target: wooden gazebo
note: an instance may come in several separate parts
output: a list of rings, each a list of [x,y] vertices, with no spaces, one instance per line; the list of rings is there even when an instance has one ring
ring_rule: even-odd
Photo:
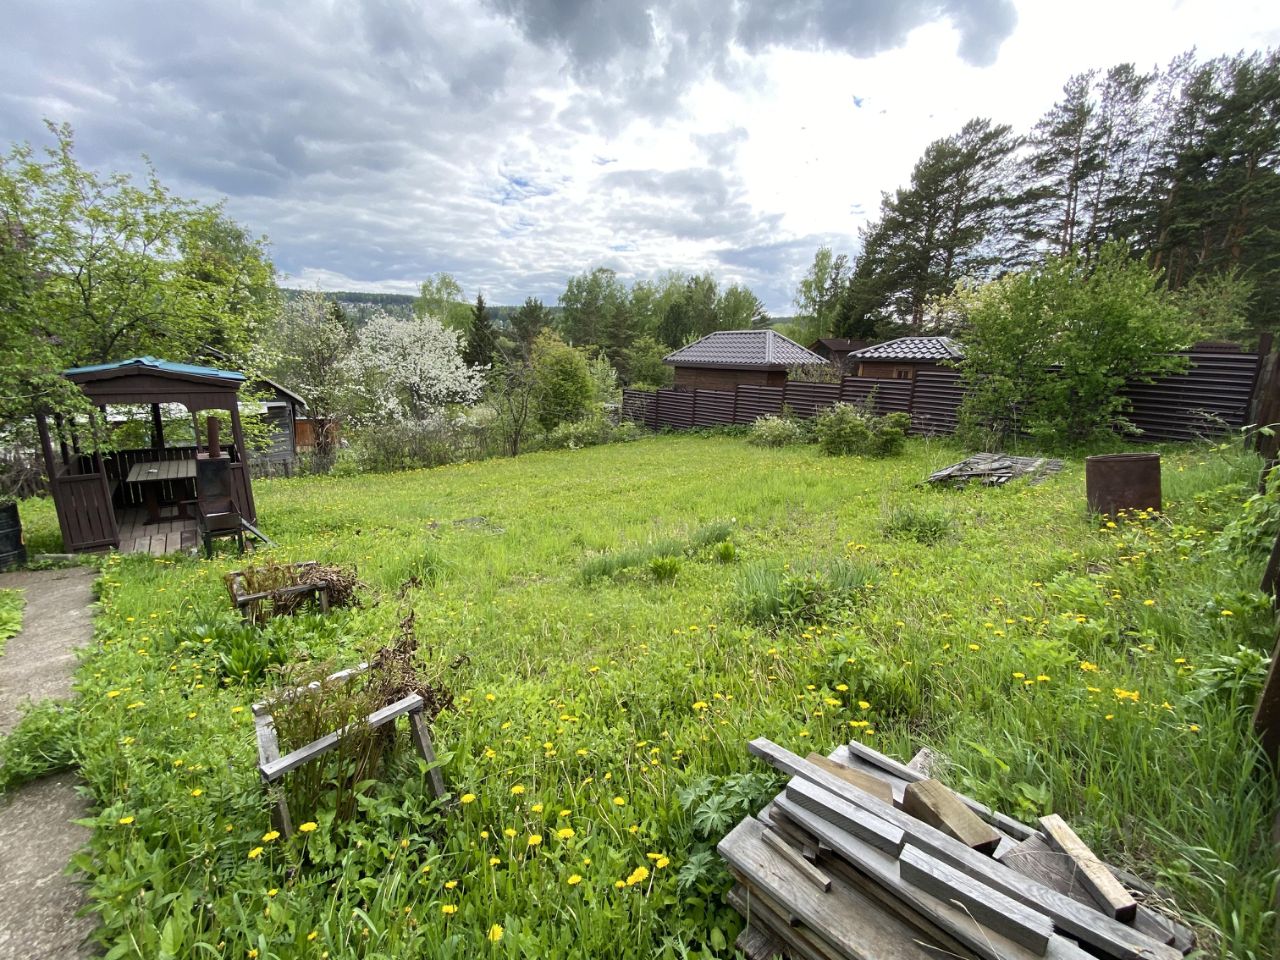
[[[151,408],[151,444],[148,448],[104,450],[101,441],[81,446],[84,439],[104,440],[104,423],[83,423],[41,413],[36,420],[65,549],[74,552],[114,548],[166,553],[197,543],[196,521],[185,505],[193,499],[196,459],[208,455],[207,445],[202,447],[197,413],[208,410],[228,411],[234,442],[224,450],[229,459],[230,496],[243,519],[257,523],[238,404],[240,388],[246,378],[242,373],[142,357],[123,361],[68,370],[63,375],[77,385],[105,418],[107,405],[143,405]],[[191,413],[191,444],[167,444],[161,406],[178,403]]]

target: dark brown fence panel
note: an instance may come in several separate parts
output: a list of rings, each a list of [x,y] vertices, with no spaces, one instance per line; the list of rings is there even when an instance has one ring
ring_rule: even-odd
[[[839,401],[840,393],[840,384],[797,381],[789,381],[784,388],[784,403],[798,417],[811,418],[824,408],[832,405]]]
[[[693,392],[673,390],[658,390],[656,396],[656,411],[655,416],[658,428],[689,429],[694,425],[693,417],[695,397]]]
[[[65,550],[73,552],[116,546],[116,537],[114,516],[101,475],[96,473],[64,474],[52,480],[51,487],[62,529]]]
[[[656,415],[655,393],[647,391],[624,389],[622,403],[622,418],[642,425],[652,429],[656,429]]]
[[[1140,438],[1147,440],[1188,440],[1223,434],[1247,424],[1259,359],[1254,353],[1196,352],[1187,354],[1193,364],[1186,372],[1163,377],[1150,384],[1131,384],[1122,391],[1133,406],[1127,417],[1141,431]]]
[[[731,392],[706,390],[694,390],[695,402],[693,421],[695,426],[714,426],[733,424],[735,401],[735,394]]]
[[[911,388],[911,381],[892,380],[864,377],[845,377],[841,385],[840,402],[861,405],[866,405],[870,397],[874,396],[874,414],[883,415],[894,412],[910,412]]]
[[[784,401],[784,387],[768,387],[749,385],[738,385],[737,390],[737,403],[735,417],[735,422],[739,424],[749,424],[762,417],[780,414]]]
[[[924,436],[947,435],[954,433],[957,426],[957,411],[964,394],[960,374],[950,370],[918,371],[915,376],[910,412],[912,417],[911,433]]]

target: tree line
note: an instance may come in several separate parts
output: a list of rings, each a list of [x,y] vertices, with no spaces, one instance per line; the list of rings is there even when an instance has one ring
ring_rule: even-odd
[[[983,281],[1028,268],[1050,256],[1079,256],[1087,268],[1107,244],[1119,242],[1157,274],[1163,287],[1178,296],[1211,336],[1248,339],[1276,326],[1280,287],[1280,56],[1272,50],[1199,60],[1189,51],[1162,68],[1143,72],[1130,63],[1071,76],[1060,99],[1024,134],[987,118],[973,118],[957,132],[927,145],[904,186],[883,195],[878,216],[862,228],[857,259],[820,249],[800,291],[810,334],[864,338],[946,331],[949,318],[932,307],[963,280]]]

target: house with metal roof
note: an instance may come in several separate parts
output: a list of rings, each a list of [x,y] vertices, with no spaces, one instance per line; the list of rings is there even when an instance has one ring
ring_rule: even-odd
[[[846,363],[850,371],[858,376],[881,379],[911,380],[921,370],[946,369],[946,364],[963,359],[965,350],[958,342],[947,336],[928,337],[904,337],[867,347],[849,353]]]
[[[768,386],[780,386],[786,383],[788,369],[792,367],[827,363],[824,358],[774,330],[753,330],[717,331],[707,335],[666,356],[663,361],[674,368],[675,377],[674,388],[682,390],[705,389],[730,390],[741,384]]]
[[[850,353],[869,346],[869,341],[862,339],[840,338],[820,338],[809,344],[808,349],[834,364],[843,368]]]

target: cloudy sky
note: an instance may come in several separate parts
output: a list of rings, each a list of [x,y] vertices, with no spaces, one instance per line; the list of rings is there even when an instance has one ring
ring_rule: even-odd
[[[429,273],[451,271],[471,297],[480,288],[491,302],[512,303],[534,294],[554,303],[568,276],[602,264],[630,279],[677,269],[749,284],[775,313],[789,313],[794,284],[820,243],[854,253],[858,226],[877,211],[880,194],[902,183],[923,146],[978,115],[1026,128],[1053,102],[1070,73],[1127,61],[1149,68],[1194,45],[1205,56],[1280,44],[1280,5],[1244,0],[1074,0],[487,0],[483,2],[174,0],[5,0],[0,15],[0,140],[44,142],[43,118],[74,125],[81,161],[108,170],[137,170],[146,153],[166,183],[184,195],[225,202],[233,218],[270,238],[276,263],[291,285],[410,293]]]

